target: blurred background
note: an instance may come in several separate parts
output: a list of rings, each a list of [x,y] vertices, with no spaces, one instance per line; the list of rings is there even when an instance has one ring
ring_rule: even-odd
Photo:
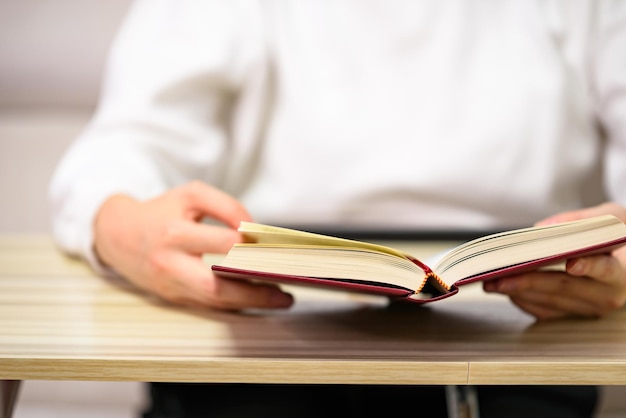
[[[48,234],[50,230],[47,191],[49,179],[59,157],[88,121],[95,107],[104,64],[110,43],[129,5],[130,0],[0,0],[0,209],[0,234]],[[144,401],[144,385],[140,383],[27,381],[23,383],[14,418],[137,418]]]
[[[0,0],[0,214],[0,234],[49,234],[48,182],[59,157],[88,121],[95,108],[105,60],[112,39],[131,1],[127,0]],[[23,383],[15,414],[16,418],[62,417],[67,418],[126,418],[137,417],[144,401],[144,387],[141,383],[28,381]],[[626,387],[606,387],[599,417],[604,418],[626,417]]]
[[[0,229],[3,233],[48,232],[47,183],[57,160],[67,146],[84,126],[95,107],[104,63],[111,40],[129,4],[130,0],[22,0],[0,0],[0,153],[2,160],[0,166],[0,185],[2,192],[2,215],[0,219]]]

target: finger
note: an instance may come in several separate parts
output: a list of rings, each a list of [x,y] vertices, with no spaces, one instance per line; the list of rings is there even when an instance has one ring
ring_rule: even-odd
[[[537,222],[536,225],[545,225],[563,222],[573,221],[591,217],[609,214],[615,215],[623,221],[626,220],[626,210],[622,207],[612,202],[608,202],[595,206],[578,210],[565,212],[554,215]]]
[[[569,314],[560,310],[554,308],[536,304],[523,300],[516,298],[511,298],[511,301],[522,310],[536,317],[537,319],[544,320],[554,319],[567,317]]]
[[[200,258],[178,253],[172,262],[176,263],[175,280],[171,280],[167,290],[171,293],[167,298],[177,303],[222,309],[235,310],[254,308],[274,309],[290,307],[294,301],[292,295],[283,291],[276,285],[254,283],[241,280],[227,280],[214,275],[209,266],[205,265]]]
[[[587,278],[591,284],[597,283],[599,285],[590,287],[588,298],[596,303],[602,304],[607,309],[612,310],[622,308],[626,303],[626,273],[623,266],[618,259],[612,256],[604,255],[586,257],[570,261],[567,265],[567,272],[573,275],[583,275]]]
[[[203,217],[211,217],[233,228],[237,228],[241,221],[250,221],[251,217],[247,211],[237,199],[218,189],[199,181],[194,181],[178,188],[178,190],[188,201],[192,209],[189,213],[190,218],[197,220]]]
[[[170,247],[174,247],[184,252],[196,255],[207,253],[220,254],[228,252],[234,244],[242,241],[242,236],[237,230],[219,225],[210,225],[188,221],[178,220],[170,223],[165,230],[162,238],[165,244]]]
[[[568,260],[566,266],[566,270],[570,275],[577,276],[586,276],[598,282],[605,283],[609,285],[616,286],[620,284],[626,274],[618,260],[610,255],[598,255],[594,256],[584,257]]]
[[[207,297],[208,304],[214,307],[225,309],[234,309],[236,310],[254,308],[269,309],[282,309],[292,306],[294,299],[292,295],[283,291],[278,285],[247,282],[242,280],[226,279],[214,275]]]
[[[485,290],[489,292],[496,292],[505,294],[510,296],[533,292],[540,294],[545,294],[551,297],[554,296],[565,295],[569,297],[587,297],[594,300],[593,295],[600,300],[606,291],[606,285],[594,281],[584,277],[571,276],[565,273],[559,272],[534,272],[502,278],[485,284]]]
[[[522,294],[511,295],[511,300],[517,305],[524,308],[526,310],[531,311],[537,316],[542,318],[553,317],[575,316],[588,317],[601,317],[609,311],[600,304],[594,304],[583,299],[573,298],[566,295],[554,295],[538,292],[527,291]]]
[[[605,284],[585,277],[572,276],[559,272],[536,272],[522,275],[509,277],[484,285],[486,291],[502,293],[518,300],[567,312],[574,315],[594,316],[601,315],[615,308],[615,303],[611,299],[615,290]]]

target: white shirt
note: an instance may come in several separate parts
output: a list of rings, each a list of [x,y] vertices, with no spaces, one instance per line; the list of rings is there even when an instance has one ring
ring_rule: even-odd
[[[61,162],[51,184],[55,236],[64,249],[93,261],[91,227],[96,210],[107,196],[122,191],[143,200],[193,179],[201,179],[238,197],[257,221],[284,224],[317,224],[362,227],[473,229],[528,225],[550,214],[594,204],[606,198],[626,204],[626,1],[486,0],[387,1],[383,0],[218,1],[142,0],[133,7],[113,47],[99,107],[93,120]]]

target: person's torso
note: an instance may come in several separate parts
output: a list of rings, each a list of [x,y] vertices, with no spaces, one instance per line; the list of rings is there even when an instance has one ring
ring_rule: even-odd
[[[257,220],[276,223],[429,228],[481,228],[528,224],[552,213],[585,205],[582,187],[597,167],[599,143],[592,118],[584,70],[584,27],[575,33],[570,30],[576,15],[566,20],[552,2],[518,1],[501,2],[488,1],[418,2],[347,1],[339,2],[282,2],[264,16],[268,50],[267,73],[254,76],[233,123],[254,125],[261,131],[234,129],[234,157],[226,187],[239,195]],[[246,181],[228,182],[247,171]],[[245,118],[257,118],[253,124]]]

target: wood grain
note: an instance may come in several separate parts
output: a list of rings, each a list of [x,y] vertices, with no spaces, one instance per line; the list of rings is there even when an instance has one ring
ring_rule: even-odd
[[[455,297],[423,307],[411,305],[391,305],[381,298],[302,288],[291,288],[298,301],[291,310],[234,313],[173,307],[123,284],[97,277],[82,262],[63,256],[47,237],[0,237],[0,379],[226,382],[279,383],[492,384],[626,384],[626,310],[600,320],[569,320],[538,323],[511,305],[504,297],[483,294],[479,285],[466,287]],[[450,243],[406,246],[411,253],[425,258]]]

